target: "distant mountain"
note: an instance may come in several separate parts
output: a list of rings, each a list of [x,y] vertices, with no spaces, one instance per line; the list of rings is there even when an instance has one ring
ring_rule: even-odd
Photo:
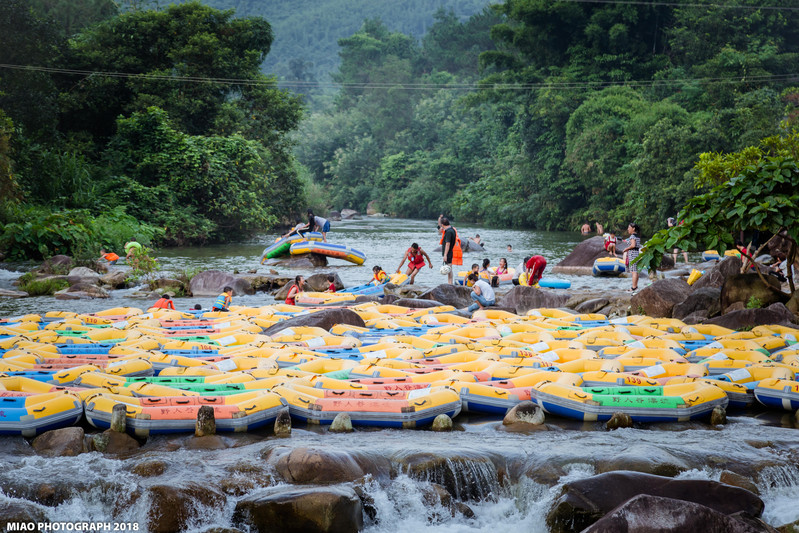
[[[434,22],[434,15],[440,9],[451,10],[463,20],[480,11],[492,2],[488,0],[201,0],[204,4],[220,9],[234,9],[237,16],[261,16],[269,21],[273,28],[275,38],[272,49],[263,66],[264,72],[276,74],[280,80],[316,81],[322,83],[330,82],[330,73],[337,70],[339,63],[337,40],[357,32],[366,18],[379,18],[392,30],[421,38]]]

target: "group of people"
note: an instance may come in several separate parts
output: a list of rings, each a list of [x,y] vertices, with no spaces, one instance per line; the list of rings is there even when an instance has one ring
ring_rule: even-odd
[[[330,221],[314,214],[312,208],[307,210],[308,221],[306,222],[298,219],[295,226],[287,233],[281,236],[286,239],[292,235],[296,234],[301,236],[308,232],[322,232],[323,242],[326,242],[326,235],[330,230]]]
[[[126,254],[125,261],[135,269],[137,265],[137,260],[143,249],[141,244],[135,241],[129,241],[123,246]],[[113,252],[109,252],[104,249],[100,249],[100,260],[105,260],[111,265],[115,265],[120,258],[120,256]]]
[[[626,270],[631,273],[632,279],[632,284],[631,289],[627,292],[635,292],[638,288],[639,273],[638,266],[634,261],[640,253],[641,247],[640,228],[638,224],[634,223],[630,223],[627,229],[628,239],[622,241],[627,243],[627,246],[620,251],[624,260]],[[619,240],[616,236],[616,231],[612,229],[609,232],[604,234],[604,248],[611,257],[618,257]]]

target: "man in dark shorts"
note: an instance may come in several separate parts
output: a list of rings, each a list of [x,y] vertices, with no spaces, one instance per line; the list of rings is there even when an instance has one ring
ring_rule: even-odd
[[[453,274],[452,267],[455,242],[457,237],[455,229],[451,226],[449,220],[445,217],[441,217],[441,226],[443,234],[442,239],[442,253],[444,266],[445,265],[449,267],[447,274],[449,284],[453,284]]]

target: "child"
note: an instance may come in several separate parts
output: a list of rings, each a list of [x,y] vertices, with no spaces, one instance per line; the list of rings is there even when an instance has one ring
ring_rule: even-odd
[[[480,266],[476,263],[471,265],[471,269],[470,271],[466,276],[463,281],[463,284],[468,287],[471,287],[473,284],[469,277],[470,274],[473,273],[477,274],[479,278],[479,272]]]
[[[295,282],[289,290],[286,298],[285,303],[291,305],[296,305],[296,298],[303,290],[305,281],[303,275],[297,275],[295,278]]]
[[[335,278],[332,274],[327,274],[327,279],[329,283],[328,289],[324,292],[329,293],[336,293]]]
[[[610,232],[605,235],[604,246],[605,250],[612,256],[616,257],[616,248],[617,240],[615,235],[615,231],[611,229]]]
[[[505,257],[499,259],[499,265],[496,270],[495,274],[500,275],[508,273],[507,260]]]
[[[382,269],[379,265],[375,265],[372,270],[374,274],[371,282],[375,285],[379,285],[383,284],[388,283],[389,279],[390,279],[388,275]]]
[[[634,223],[630,223],[627,230],[630,236],[628,240],[629,244],[627,248],[622,252],[626,252],[626,260],[625,260],[628,272],[632,272],[632,288],[627,292],[635,292],[638,287],[639,274],[637,265],[633,262],[640,252],[641,240],[639,235],[640,227]]]
[[[154,305],[149,309],[168,309],[175,310],[174,304],[169,295],[167,294],[162,294],[160,299],[156,301]]]
[[[229,307],[231,303],[232,299],[233,291],[233,287],[225,286],[222,293],[218,297],[211,309],[212,312],[229,312]]]
[[[101,259],[107,260],[108,261],[110,265],[115,265],[116,263],[120,258],[118,255],[113,252],[107,252],[103,249],[100,250],[101,255]]]

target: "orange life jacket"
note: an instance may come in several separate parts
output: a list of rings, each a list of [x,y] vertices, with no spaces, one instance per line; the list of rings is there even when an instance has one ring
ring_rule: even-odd
[[[152,308],[168,309],[175,310],[175,308],[172,299],[161,298],[153,304]]]
[[[457,232],[453,225],[453,230],[455,230],[456,237],[455,242],[453,249],[453,258],[452,265],[463,265],[462,257],[463,257],[460,239]],[[440,243],[443,247],[444,236],[442,231]]]

